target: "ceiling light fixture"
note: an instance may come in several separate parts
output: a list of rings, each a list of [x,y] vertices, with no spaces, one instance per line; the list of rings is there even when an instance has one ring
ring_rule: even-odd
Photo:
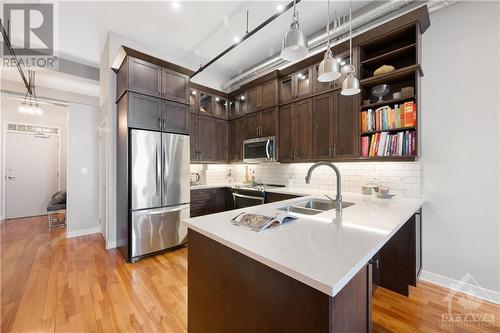
[[[179,10],[181,7],[181,5],[179,1],[172,1],[172,3],[171,4],[173,9],[175,10]]]
[[[276,8],[276,10],[279,12],[283,11],[284,7],[284,6],[280,4],[281,5],[277,5]]]
[[[22,104],[18,106],[18,112],[25,114],[34,115],[39,115],[39,116],[43,115],[43,109],[40,107],[36,98],[35,83],[35,70],[28,70],[28,82],[30,89],[28,89],[23,100]]]
[[[233,40],[235,43],[239,43],[241,40],[241,38],[237,36],[235,36],[234,35]]]
[[[283,42],[282,46],[281,57],[282,58],[288,61],[294,61],[299,60],[307,56],[309,52],[307,40],[304,33],[300,28],[298,14],[296,10],[296,0],[294,0],[293,10],[293,14],[289,30],[285,34],[283,38]]]
[[[318,75],[317,79],[321,82],[331,82],[337,80],[341,75],[339,71],[338,63],[334,57],[331,51],[330,40],[330,0],[328,0],[327,3],[327,46],[323,61],[320,64],[318,70]]]
[[[352,65],[352,5],[351,7],[352,0],[349,0],[349,32],[350,48],[349,67],[349,71],[347,76],[342,83],[342,87],[341,94],[345,96],[355,95],[361,92],[359,79],[355,75],[355,66]]]

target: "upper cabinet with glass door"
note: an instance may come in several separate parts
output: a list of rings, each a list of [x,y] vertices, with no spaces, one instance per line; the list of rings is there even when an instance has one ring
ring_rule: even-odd
[[[280,79],[279,89],[280,101],[281,104],[303,98],[311,95],[312,91],[312,67],[308,67],[288,75]]]
[[[349,56],[349,52],[348,50],[336,55],[335,53],[334,56],[336,59],[339,66],[339,70],[342,76],[336,80],[332,82],[322,82],[318,81],[319,63],[313,66],[313,93],[315,94],[327,91],[334,89],[340,89],[343,81],[347,75],[347,71],[349,68],[350,63]]]

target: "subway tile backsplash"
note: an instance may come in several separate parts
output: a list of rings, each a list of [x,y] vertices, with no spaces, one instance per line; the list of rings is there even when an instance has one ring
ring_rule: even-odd
[[[251,175],[254,170],[257,182],[271,184],[285,184],[291,176],[295,187],[322,189],[335,191],[336,187],[336,178],[333,170],[327,167],[319,167],[314,172],[310,184],[306,184],[304,178],[311,163],[284,164],[276,163],[247,165],[243,164],[191,164],[191,172],[206,172],[206,184],[233,182],[232,178],[226,176],[231,168],[236,182],[240,183],[245,181],[245,171],[247,166]],[[421,162],[361,162],[349,163],[334,163],[341,170],[342,180],[342,191],[361,193],[361,187],[366,183],[374,180],[390,187],[390,192],[412,198],[421,196]]]

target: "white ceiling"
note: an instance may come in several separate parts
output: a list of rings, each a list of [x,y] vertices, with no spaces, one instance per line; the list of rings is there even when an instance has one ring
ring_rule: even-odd
[[[289,1],[179,1],[180,8],[174,9],[171,1],[64,1],[58,3],[59,49],[61,55],[70,59],[97,66],[102,48],[106,40],[108,31],[116,32],[133,40],[156,48],[168,56],[168,61],[182,64],[194,70],[218,54],[233,43],[233,38],[245,34],[246,11],[249,10],[249,31],[277,12],[277,4],[286,5]],[[282,36],[289,26],[292,10],[289,10],[277,19],[221,59],[206,71],[219,79],[228,79],[245,69],[275,53],[280,51]],[[307,35],[324,27],[326,22],[326,1],[303,0],[297,5],[301,26]],[[340,15],[348,14],[348,1],[332,1],[330,6]],[[357,10],[369,1],[353,1],[353,10]]]
[[[249,10],[249,31],[277,12],[277,5],[285,5],[292,0],[273,1],[180,1],[180,8],[175,9],[171,1],[55,1],[55,47],[59,55],[65,58],[97,67],[99,66],[101,52],[110,31],[115,32],[129,39],[155,48],[165,54],[167,60],[184,66],[194,70],[214,57],[235,42],[232,38],[244,36],[246,20],[246,11]],[[195,82],[204,83],[218,89],[222,83],[262,60],[280,51],[283,33],[288,29],[292,13],[292,8],[241,44],[211,66],[201,76],[194,78]],[[44,71],[38,74],[37,84],[67,91],[85,93],[94,96],[98,93],[98,83],[68,75]],[[302,0],[297,6],[301,26],[307,36],[326,26],[326,0]],[[348,1],[331,1],[332,13],[335,9],[339,16],[348,14]],[[373,0],[356,1],[352,2],[354,12]],[[21,80],[13,74],[3,72],[3,79]]]

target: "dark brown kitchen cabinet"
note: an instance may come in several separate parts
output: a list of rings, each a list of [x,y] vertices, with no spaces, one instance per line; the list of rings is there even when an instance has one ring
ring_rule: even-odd
[[[259,136],[259,127],[258,129],[259,123],[259,115],[258,113],[254,113],[244,118],[244,122],[245,134],[244,139],[251,139],[255,138]]]
[[[188,106],[184,104],[172,102],[155,97],[129,92],[128,97],[129,104],[128,111],[129,115],[128,120],[128,126],[134,128],[152,130],[156,130],[175,133],[188,134],[189,130],[189,117]]]
[[[161,130],[162,126],[162,100],[158,98],[150,96],[130,92],[127,94],[128,98],[128,127],[140,129],[155,130]]]
[[[246,91],[246,97],[247,111],[245,112],[252,112],[259,109],[259,86],[256,86],[251,88]]]
[[[161,67],[133,57],[128,57],[128,70],[122,72],[122,76],[128,74],[127,88],[132,91],[144,94],[156,96],[160,96],[161,88]]]
[[[190,193],[191,200],[190,203],[190,217],[194,217],[216,213],[232,209],[232,200],[227,201],[232,198],[230,189],[225,187],[219,187],[221,188],[205,189],[191,190]]]
[[[277,136],[278,119],[278,115],[277,108],[273,108],[259,112],[259,116],[260,136],[262,137]]]
[[[192,162],[198,160],[197,133],[197,127],[198,123],[197,120],[198,116],[195,114],[190,113],[189,118],[189,123],[190,145],[190,158]]]
[[[189,103],[188,88],[189,80],[189,76],[170,70],[165,68],[161,68],[161,87],[160,91],[161,97],[171,100],[183,103]]]
[[[200,189],[196,190],[190,190],[190,217],[193,217],[210,214],[213,212],[213,189]]]
[[[265,193],[265,203],[269,203],[281,201],[301,197],[300,195],[296,195],[280,193],[266,192]]]
[[[312,133],[313,129],[312,122],[312,101],[308,99],[294,103],[293,112],[293,117],[292,121],[294,124],[294,129],[295,149],[293,157],[294,160],[308,160],[312,159]]]
[[[143,60],[128,56],[121,66],[121,68],[118,72],[117,85],[117,99],[127,90],[151,96],[158,97],[182,103],[189,103],[188,87],[189,81],[189,76],[148,62]]]
[[[275,79],[268,81],[260,85],[260,99],[261,97],[259,109],[265,109],[276,106],[278,103],[278,84],[276,79]]]
[[[216,213],[226,211],[227,204],[226,202],[227,196],[227,192],[230,189],[223,187],[219,188],[214,188],[213,191],[213,202],[212,213]]]
[[[334,110],[335,106],[334,95],[331,93],[327,93],[313,98],[313,154],[316,159],[328,159],[332,157],[333,151],[333,142],[335,122],[334,119]]]
[[[357,135],[359,126],[358,126],[360,99],[360,95],[346,96],[341,95],[339,91],[335,91],[334,96],[337,101],[335,105],[335,117],[334,119],[336,124],[334,132],[334,149],[333,154],[335,158],[356,158],[358,155],[358,139]]]
[[[309,96],[312,92],[312,67],[308,67],[284,77],[280,80],[279,89],[279,99],[280,103],[284,103],[303,98]]]
[[[421,257],[421,222],[421,210],[418,210],[396,233],[380,250],[372,259],[373,264],[373,281],[374,285],[382,287],[406,296],[409,294],[409,286],[415,286],[422,266]]]
[[[243,118],[239,118],[230,122],[229,127],[229,161],[243,161],[243,145],[245,125],[245,121]]]
[[[190,131],[191,159],[193,161],[197,161],[201,162],[206,161],[214,161],[214,152],[215,126],[213,118],[204,116],[191,114],[190,117]]]
[[[280,103],[285,103],[291,101],[293,96],[294,96],[293,89],[293,79],[294,75],[290,73],[290,75],[284,77],[280,79],[279,88]]]
[[[229,101],[227,99],[220,97],[216,96],[214,100],[214,105],[213,107],[214,111],[213,113],[215,117],[226,119],[228,115],[228,105]]]
[[[289,104],[280,108],[279,111],[279,158],[281,162],[289,162],[293,160],[293,151],[294,147],[293,132],[293,104]]]
[[[278,84],[277,79],[272,79],[261,84],[248,88],[243,96],[244,96],[245,105],[245,109],[243,113],[250,113],[255,111],[262,110],[268,108],[273,107],[278,104]]]
[[[189,132],[189,106],[185,104],[172,102],[163,99],[162,104],[162,131],[173,133],[188,134]]]
[[[277,112],[275,108],[272,108],[267,110],[256,112],[244,118],[245,124],[245,139],[251,139],[260,137],[264,137],[275,136],[277,132]]]
[[[190,113],[190,132],[189,130],[190,136],[191,158],[192,162],[226,162],[228,159],[228,130],[229,132],[228,123],[224,120],[217,119],[210,117]]]
[[[315,159],[328,159],[355,158],[357,155],[357,143],[356,139],[357,127],[357,96],[343,96],[337,91],[334,92],[328,93],[313,98],[313,150]]]
[[[213,121],[214,125],[214,140],[213,144],[214,148],[214,161],[228,161],[228,125],[227,121],[214,119]]]
[[[280,161],[287,162],[297,162],[307,160],[311,160],[313,156],[313,139],[312,100],[306,99],[280,108],[279,113],[279,135]]]

